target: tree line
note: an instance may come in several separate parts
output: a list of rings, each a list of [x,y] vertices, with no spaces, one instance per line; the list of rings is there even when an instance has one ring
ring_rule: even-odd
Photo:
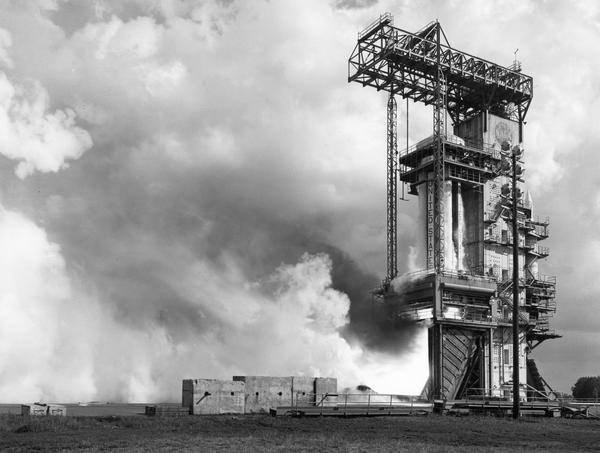
[[[573,397],[579,399],[600,399],[600,376],[592,377],[589,376],[585,377],[580,377],[571,389]]]

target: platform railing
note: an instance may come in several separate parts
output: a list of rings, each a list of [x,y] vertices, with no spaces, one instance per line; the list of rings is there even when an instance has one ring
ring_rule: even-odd
[[[503,385],[498,388],[468,388],[465,395],[465,400],[472,401],[481,401],[485,402],[494,401],[513,401],[513,393],[512,384],[510,385]],[[530,392],[535,394],[539,400],[547,401],[553,399],[557,399],[552,395],[551,397],[549,394],[541,392],[527,384],[521,384],[519,392],[520,400],[524,401],[527,400],[527,393]]]
[[[362,31],[358,33],[358,38],[359,40],[371,32],[379,25],[383,23],[387,23],[393,26],[393,18],[392,13],[386,12],[373,21],[368,25]]]
[[[411,395],[391,394],[369,393],[317,393],[295,392],[294,399],[294,407],[298,408],[303,406],[314,407],[338,407],[343,408],[360,406],[373,407],[381,407],[383,406],[408,408],[413,409],[425,407],[431,403],[427,400],[419,396]]]
[[[442,137],[445,143],[453,144],[478,153],[484,154],[495,159],[500,159],[500,150],[495,148],[493,144],[484,143],[480,141],[471,141],[463,139],[460,137],[450,134],[442,134]],[[421,148],[423,148],[433,144],[435,140],[435,136],[430,136],[410,146],[399,151],[399,157],[401,158]]]
[[[462,307],[457,310],[448,310],[443,312],[443,318],[447,320],[452,320],[473,322],[478,323],[488,323],[492,322],[493,318],[488,308],[482,309],[470,309],[467,307]]]
[[[441,276],[454,278],[462,280],[469,280],[487,282],[495,282],[497,278],[483,274],[483,269],[475,270],[455,270],[445,269],[440,272]],[[406,273],[397,277],[400,278],[405,278],[410,281],[414,281],[435,274],[435,269],[422,269],[415,271]]]

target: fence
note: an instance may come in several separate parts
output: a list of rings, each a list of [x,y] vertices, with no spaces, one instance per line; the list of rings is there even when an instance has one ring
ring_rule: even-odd
[[[327,393],[325,394],[303,395],[297,394],[293,405],[288,407],[278,407],[275,411],[277,415],[288,415],[292,414],[303,415],[332,415],[343,416],[354,415],[358,416],[381,415],[399,415],[422,414],[431,412],[433,408],[433,403],[418,396],[370,393]]]

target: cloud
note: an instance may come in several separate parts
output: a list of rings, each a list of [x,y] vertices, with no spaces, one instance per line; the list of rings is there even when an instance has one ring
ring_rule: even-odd
[[[344,386],[365,380],[381,388],[391,384],[360,365],[369,361],[397,372],[405,372],[407,364],[399,365],[396,356],[371,353],[346,341],[340,333],[348,322],[349,298],[331,287],[331,260],[325,255],[303,255],[297,264],[280,266],[261,281],[248,281],[234,260],[225,260],[221,267],[198,258],[183,275],[178,276],[178,289],[189,305],[189,313],[201,320],[198,330],[186,330],[184,325],[179,325],[179,336],[159,319],[145,318],[142,310],[137,313],[144,321],[135,327],[93,296],[85,293],[68,271],[58,245],[50,241],[42,229],[20,214],[2,209],[0,213],[0,242],[4,251],[0,265],[0,360],[7,365],[0,373],[0,400],[12,402],[36,400],[83,401],[100,398],[121,401],[153,401],[178,398],[179,381],[182,377],[201,375],[225,378],[237,373],[339,375]],[[419,390],[421,376],[405,383],[406,391],[413,392]],[[410,366],[420,362],[413,357]]]
[[[420,350],[411,342],[413,331],[393,332],[388,323],[369,321],[373,307],[369,292],[379,280],[352,259],[357,250],[368,249],[352,238],[384,237],[383,230],[362,219],[376,218],[384,203],[372,210],[370,201],[380,178],[367,172],[367,187],[356,186],[355,180],[376,165],[366,151],[370,140],[353,137],[354,124],[380,129],[362,120],[361,101],[345,97],[345,54],[336,67],[327,64],[334,44],[345,41],[341,35],[332,40],[323,25],[334,16],[328,5],[320,5],[322,16],[298,7],[295,13],[260,2],[252,5],[209,3],[195,9],[144,9],[142,15],[131,15],[108,3],[102,18],[82,23],[65,33],[49,18],[66,18],[60,13],[32,15],[12,10],[17,32],[14,75],[36,76],[55,98],[75,109],[94,142],[94,150],[56,178],[33,178],[19,186],[18,209],[41,221],[53,244],[60,244],[65,279],[73,296],[36,310],[53,320],[68,312],[75,327],[50,334],[53,343],[77,343],[81,349],[73,354],[59,347],[37,360],[60,381],[60,363],[80,380],[70,394],[55,386],[37,387],[44,374],[28,371],[30,384],[19,393],[42,398],[145,400],[165,398],[176,399],[181,377],[201,376],[226,378],[234,374],[324,374],[337,376],[344,386],[364,382],[381,391],[420,392],[425,378],[421,372],[399,384],[392,378],[418,363],[421,371],[427,369],[423,354],[399,363],[399,353]],[[329,92],[307,80],[320,67]],[[296,39],[307,22],[312,22],[319,35]],[[36,27],[44,41],[18,33],[25,27]],[[77,373],[67,364],[86,364]],[[363,212],[353,212],[360,199]],[[383,153],[376,163],[384,169]]]
[[[414,31],[438,16],[453,46],[488,59],[509,64],[517,47],[526,72],[534,75],[536,95],[526,125],[527,173],[538,212],[582,223],[593,210],[583,199],[565,199],[582,168],[594,169],[594,156],[577,154],[579,146],[593,149],[599,141],[586,112],[595,111],[595,64],[583,43],[596,42],[593,18],[579,13],[587,5],[541,5],[531,2],[508,10],[498,1],[481,8],[476,2],[458,5],[424,2],[418,9],[405,2],[352,3],[365,8],[336,9],[332,2],[236,2],[106,1],[102,2],[6,3],[0,21],[11,40],[0,39],[0,57],[5,59],[3,91],[12,146],[5,148],[19,163],[24,180],[14,178],[12,161],[0,161],[2,200],[7,209],[32,220],[60,250],[72,297],[82,305],[65,303],[71,313],[92,312],[84,330],[110,333],[121,347],[105,346],[91,338],[79,355],[90,373],[81,374],[83,393],[132,399],[178,387],[179,378],[257,372],[288,372],[274,362],[245,362],[233,347],[259,329],[269,331],[259,320],[275,316],[278,300],[301,305],[282,324],[299,323],[320,344],[324,332],[316,333],[306,319],[317,315],[344,354],[362,350],[361,369],[377,370],[376,353],[384,364],[410,343],[408,336],[388,337],[385,325],[364,322],[372,304],[368,291],[377,285],[385,267],[385,94],[347,82],[347,59],[360,29],[388,9],[402,28]],[[299,293],[285,287],[294,282],[315,279],[312,295],[335,305],[349,299],[348,323],[339,327],[341,312],[312,314]],[[402,270],[407,269],[410,247],[416,246],[416,203],[400,204],[399,256]],[[410,103],[410,142],[431,134],[431,109]],[[550,260],[576,266],[577,257],[567,252],[572,244],[595,237],[586,223],[585,234],[572,236],[559,229],[555,233],[564,244]],[[116,349],[123,379],[101,364]],[[590,314],[596,291],[586,296],[574,285],[573,293]],[[405,143],[405,103],[399,103],[401,143]],[[320,356],[302,363],[304,372],[314,371]],[[328,254],[331,268],[321,259],[302,261],[305,252],[318,257]],[[67,355],[56,353],[41,361],[57,364]],[[556,29],[576,33],[576,41],[566,40]],[[272,339],[266,334],[259,339],[268,352]],[[568,159],[581,160],[581,168],[565,166]],[[204,368],[216,358],[223,361],[223,367]],[[240,323],[239,314],[254,316],[248,324]],[[176,355],[169,370],[159,365]],[[346,374],[341,362],[335,374]]]
[[[0,153],[10,159],[19,161],[15,173],[22,179],[36,171],[45,172],[55,172],[67,166],[67,161],[77,159],[92,146],[92,141],[88,133],[75,125],[75,114],[72,109],[57,110],[52,113],[48,113],[49,101],[48,92],[38,83],[32,82],[27,86],[11,83],[5,73],[0,73]]]
[[[367,8],[372,6],[376,4],[378,0],[339,0],[335,2],[335,7],[341,9]]]
[[[10,69],[13,65],[12,59],[11,59],[9,54],[9,50],[12,44],[12,38],[10,32],[4,29],[0,29],[0,62]]]
[[[64,392],[71,387],[89,390],[88,383],[79,382],[79,376],[90,372],[86,359],[79,363],[64,360],[70,353],[79,348],[77,342],[61,344],[61,333],[69,327],[69,319],[75,322],[74,328],[79,331],[77,324],[83,312],[72,302],[73,295],[69,281],[65,274],[65,263],[58,246],[48,241],[45,232],[18,213],[7,211],[3,207],[0,211],[0,243],[5,248],[0,265],[0,325],[0,359],[4,365],[0,374],[0,395],[3,400],[17,401],[21,398],[32,398],[45,395],[52,396],[55,388],[62,388]],[[70,374],[77,363],[78,377]],[[60,370],[58,377],[54,370]]]

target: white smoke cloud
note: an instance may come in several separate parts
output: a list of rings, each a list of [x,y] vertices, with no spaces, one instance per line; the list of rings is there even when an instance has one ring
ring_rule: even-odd
[[[6,67],[11,68],[13,67],[13,62],[9,54],[10,47],[12,46],[12,37],[9,31],[8,31],[0,27],[0,63],[5,65]]]
[[[57,350],[62,333],[69,323],[78,318],[79,310],[69,313],[73,296],[69,281],[65,274],[65,263],[57,245],[49,242],[44,231],[18,213],[7,211],[2,208],[0,212],[0,244],[4,249],[0,262],[0,361],[3,365],[0,369],[0,394],[4,400],[17,401],[21,398],[31,398],[45,394],[51,388],[61,387],[66,391],[74,383],[69,364],[59,359]],[[62,380],[53,379],[54,369],[62,369]],[[85,361],[79,365],[85,369]],[[81,384],[73,387],[82,388]]]
[[[57,110],[52,113],[48,112],[49,98],[47,91],[37,82],[31,82],[27,85],[13,84],[4,73],[0,73],[0,153],[11,159],[19,161],[15,171],[19,178],[24,178],[35,171],[46,172],[55,172],[67,166],[67,161],[77,159],[92,146],[92,140],[88,133],[75,125],[75,113],[72,109]]]
[[[455,4],[423,3],[422,8],[383,0],[369,8],[370,2],[338,2],[343,11],[332,8],[333,2],[200,1],[196,2],[109,0],[96,2],[24,2],[4,2],[0,19],[0,57],[5,80],[0,83],[7,134],[0,133],[0,151],[19,162],[18,175],[56,171],[70,163],[70,170],[50,177],[15,180],[6,159],[0,159],[2,197],[6,205],[42,225],[52,241],[41,242],[40,251],[53,242],[61,246],[63,296],[51,300],[41,296],[24,299],[27,312],[9,311],[16,325],[42,326],[41,320],[73,319],[66,329],[45,327],[56,340],[50,351],[40,345],[39,368],[16,358],[10,375],[2,375],[1,384],[6,390],[27,374],[27,389],[46,398],[65,395],[58,383],[73,388],[72,397],[137,400],[173,394],[182,377],[227,377],[231,374],[317,372],[363,382],[382,392],[387,386],[376,379],[400,382],[404,377],[395,366],[409,359],[368,352],[342,336],[345,298],[328,283],[326,259],[298,260],[304,251],[341,250],[359,263],[347,275],[343,260],[334,261],[330,274],[355,290],[344,289],[356,308],[355,293],[375,287],[377,279],[356,279],[356,267],[383,276],[385,263],[385,93],[346,83],[347,60],[359,30],[385,10],[391,10],[399,26],[413,31],[438,16],[453,46],[490,60],[510,64],[517,46],[526,72],[534,75],[536,96],[526,126],[527,174],[539,214],[559,215],[554,198],[558,191],[574,211],[564,221],[595,219],[590,207],[567,198],[580,186],[576,201],[598,191],[593,176],[570,179],[569,185],[550,185],[545,182],[594,168],[595,157],[587,157],[580,168],[569,168],[558,161],[582,144],[595,150],[598,134],[587,112],[597,111],[596,60],[588,58],[598,34],[589,2],[539,5],[531,1],[507,10],[503,2]],[[399,206],[399,258],[403,268],[418,235],[415,202]],[[410,140],[414,142],[431,134],[431,109],[410,103]],[[591,304],[597,293],[583,294],[579,284],[580,309],[568,312],[595,314]],[[584,254],[556,249],[556,262],[580,263]],[[405,105],[399,102],[399,142],[404,143]],[[571,223],[559,246],[575,251]],[[588,245],[595,234],[594,221],[576,240]],[[425,339],[420,335],[421,360],[426,361]],[[92,145],[96,148],[83,159],[73,161]],[[538,190],[551,187],[552,197],[541,196]],[[316,301],[333,305],[321,313]],[[555,30],[566,30],[573,39],[567,40]]]
[[[263,281],[249,283],[231,261],[228,269],[215,269],[208,263],[198,262],[180,284],[191,292],[204,291],[204,298],[197,298],[194,304],[196,311],[212,313],[213,327],[176,339],[157,323],[148,322],[139,330],[120,322],[114,312],[90,295],[85,295],[68,274],[59,246],[51,242],[43,230],[21,214],[1,209],[0,214],[0,242],[3,252],[0,263],[0,362],[7,365],[0,370],[0,402],[14,402],[36,400],[83,401],[101,398],[128,401],[178,400],[180,378],[206,376],[226,378],[234,374],[302,374],[341,376],[341,385],[355,385],[362,381],[381,391],[402,390],[409,394],[420,391],[427,373],[426,365],[414,357],[422,356],[422,350],[402,361],[395,355],[369,353],[357,345],[350,345],[339,332],[348,322],[349,298],[331,287],[331,262],[326,255],[304,255],[296,265],[282,265]],[[390,376],[408,376],[402,388]]]

